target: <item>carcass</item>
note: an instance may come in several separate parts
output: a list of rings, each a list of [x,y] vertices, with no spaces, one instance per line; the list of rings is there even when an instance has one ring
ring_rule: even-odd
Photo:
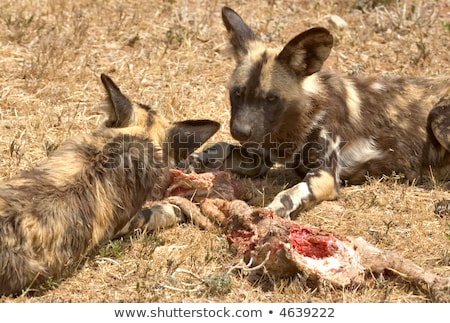
[[[258,191],[258,185],[246,179],[235,178],[230,174],[223,171],[199,174],[176,171],[172,173],[173,183],[167,193],[167,202],[179,207],[183,213],[200,226],[206,229],[220,227],[227,237],[230,247],[239,258],[255,267],[262,266],[271,274],[278,277],[289,277],[301,273],[327,281],[334,285],[343,287],[364,284],[369,273],[382,273],[386,271],[398,275],[414,284],[422,285],[429,289],[434,301],[450,302],[450,278],[439,276],[424,269],[412,262],[391,251],[381,250],[360,237],[342,237],[330,232],[324,232],[293,221],[278,217],[275,213],[266,208],[250,206],[245,200],[253,199]]]

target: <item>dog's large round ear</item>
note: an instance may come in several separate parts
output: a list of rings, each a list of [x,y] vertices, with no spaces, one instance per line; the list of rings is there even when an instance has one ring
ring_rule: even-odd
[[[113,82],[111,78],[105,74],[101,74],[101,80],[104,87],[107,93],[108,106],[107,107],[108,118],[107,125],[109,127],[123,127],[127,125],[131,117],[132,113],[132,104],[128,98],[121,92],[117,85]]]
[[[320,27],[316,27],[301,33],[288,42],[281,52],[277,57],[277,61],[294,71],[297,76],[307,76],[317,72],[320,70],[324,62],[329,56],[333,43],[333,38],[331,34],[327,29]]]
[[[204,143],[220,129],[220,123],[210,120],[187,120],[174,123],[172,127],[169,130],[167,136],[167,141],[169,153],[176,163],[177,163],[186,158]]]
[[[256,35],[238,14],[232,9],[228,7],[222,7],[222,18],[225,26],[230,37],[230,42],[232,46],[233,50],[234,57],[238,60],[248,53],[248,49],[250,41],[256,40]]]

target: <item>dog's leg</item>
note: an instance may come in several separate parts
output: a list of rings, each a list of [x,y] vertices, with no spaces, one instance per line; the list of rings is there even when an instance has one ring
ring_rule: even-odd
[[[428,124],[435,138],[442,147],[448,152],[450,152],[450,96],[445,96],[447,97],[442,98],[430,112],[428,118]],[[435,209],[436,214],[441,217],[449,214],[449,210],[450,200],[443,200],[436,204]]]
[[[428,117],[428,121],[432,132],[434,136],[441,146],[450,152],[450,97],[443,97],[437,104],[430,112]]]
[[[321,131],[318,138],[314,142],[318,145],[313,145],[314,150],[304,152],[306,155],[301,169],[302,171],[311,167],[302,181],[294,186],[277,194],[273,200],[267,207],[275,212],[279,216],[289,218],[291,213],[295,211],[307,208],[315,204],[325,200],[334,200],[338,198],[339,186],[338,175],[339,169],[338,164],[338,160],[342,143],[340,139],[325,131]]]
[[[268,208],[274,211],[279,216],[289,218],[291,213],[299,209],[303,209],[309,207],[314,204],[326,200],[335,200],[338,196],[338,184],[334,175],[329,169],[320,169],[320,170],[309,172],[306,176],[303,181],[288,189],[280,192],[276,196],[268,206]]]
[[[144,208],[139,212],[116,234],[114,238],[117,238],[131,235],[137,231],[144,232],[151,232],[160,229],[165,229],[186,221],[186,219],[181,210],[178,206],[168,203],[160,203],[148,208]]]
[[[178,168],[185,169],[192,169],[198,172],[202,172],[214,170],[226,170],[242,176],[254,177],[263,176],[270,168],[272,164],[266,161],[262,155],[256,150],[252,149],[248,149],[245,147],[231,144],[224,142],[219,142],[211,146],[200,152],[191,154],[188,158],[187,162],[183,162],[178,165]]]

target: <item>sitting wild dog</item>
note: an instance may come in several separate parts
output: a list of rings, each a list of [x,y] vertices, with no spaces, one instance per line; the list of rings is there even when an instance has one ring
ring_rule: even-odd
[[[359,78],[351,76],[341,76],[320,70],[333,45],[333,38],[329,31],[319,27],[310,29],[296,36],[280,49],[268,48],[255,34],[236,12],[225,6],[222,11],[223,21],[230,37],[231,49],[237,64],[228,84],[231,107],[230,131],[232,136],[243,146],[227,147],[222,143],[203,155],[214,159],[215,149],[226,153],[226,166],[244,175],[262,175],[275,163],[281,163],[298,171],[304,179],[291,188],[280,192],[268,206],[281,216],[288,216],[293,212],[324,200],[337,199],[340,180],[353,184],[364,182],[368,175],[376,177],[383,175],[403,174],[407,180],[418,179],[427,172],[431,170],[436,177],[448,178],[450,167],[450,78],[427,78],[375,77]]]
[[[81,135],[68,140],[36,167],[0,184],[0,295],[15,295],[31,287],[38,287],[48,279],[60,279],[70,274],[88,253],[100,244],[113,238],[140,211],[146,199],[161,200],[169,182],[169,160],[177,162],[198,147],[219,129],[219,123],[207,120],[186,121],[169,124],[148,106],[130,102],[108,76],[102,74],[101,79],[108,95],[106,107],[107,119],[99,129],[90,134]]]

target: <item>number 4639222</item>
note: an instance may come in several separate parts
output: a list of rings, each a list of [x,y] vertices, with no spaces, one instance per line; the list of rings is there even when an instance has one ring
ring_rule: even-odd
[[[295,308],[284,308],[280,311],[279,315],[285,317],[323,317],[321,318],[328,317],[334,317],[334,308],[325,308],[317,307],[319,308],[309,307],[299,307]]]

